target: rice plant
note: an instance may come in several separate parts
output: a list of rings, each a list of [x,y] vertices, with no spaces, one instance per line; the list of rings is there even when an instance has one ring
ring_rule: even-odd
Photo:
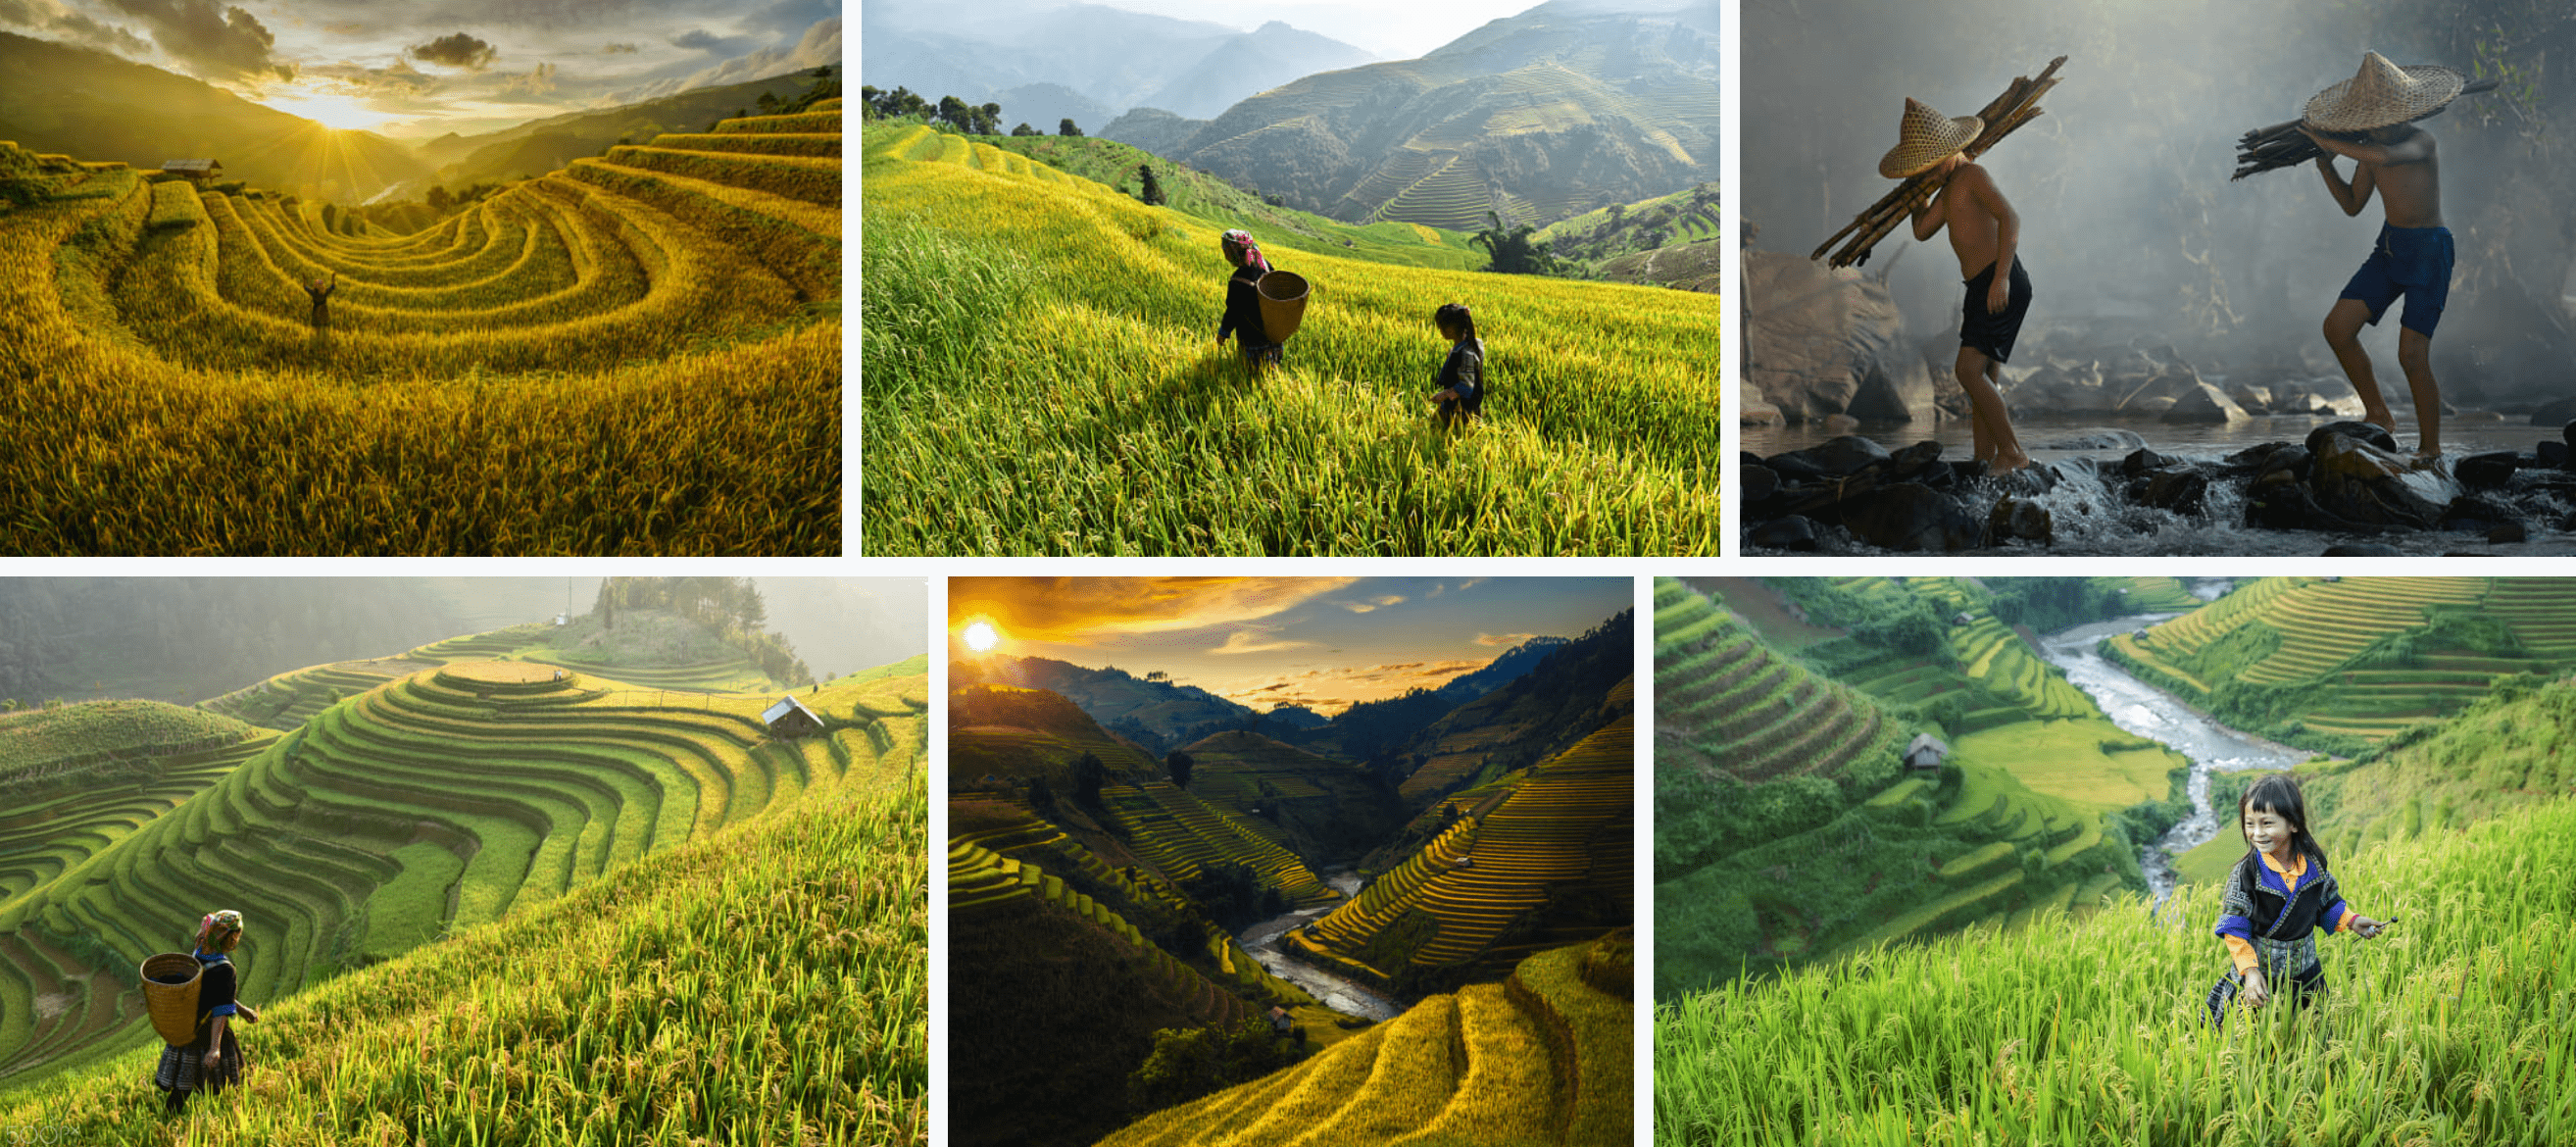
[[[1662,1144],[1965,1144],[1969,1143],[2310,1144],[2560,1144],[2576,1139],[2576,986],[2568,975],[2576,950],[2576,801],[2563,799],[2482,822],[2467,830],[2338,858],[2336,873],[2350,902],[2395,924],[2378,940],[2320,939],[2329,993],[2306,1011],[2276,1003],[2212,1029],[2202,1002],[2226,960],[2211,933],[2217,889],[2189,886],[2157,917],[2136,897],[2077,921],[2053,913],[2009,934],[1986,925],[1924,945],[1879,948],[1774,978],[1746,978],[1657,1007],[1654,1064],[1655,1141]]]
[[[0,550],[37,553],[826,553],[839,551],[838,113],[816,113],[726,139],[814,141],[762,150],[629,147],[511,187],[411,236],[330,227],[316,205],[146,180],[131,170],[88,171],[81,189],[0,214],[0,485]],[[306,288],[331,282],[326,323]]]
[[[1693,292],[1398,266],[1273,245],[1273,262],[1319,285],[1283,368],[1254,380],[1213,336],[1224,301],[1216,226],[1144,205],[1016,154],[915,126],[863,129],[864,317],[861,333],[864,549],[870,554],[1532,554],[1717,553],[1721,468],[1717,301]],[[1471,305],[1488,348],[1491,375],[1485,423],[1463,434],[1435,429],[1425,400],[1446,345],[1430,326],[1431,308],[1451,299]]]

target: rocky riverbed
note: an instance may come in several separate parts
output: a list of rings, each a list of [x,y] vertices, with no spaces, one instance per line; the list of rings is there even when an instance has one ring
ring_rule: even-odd
[[[1928,440],[1891,451],[1870,439],[1849,435],[1767,457],[1746,454],[1738,468],[1747,552],[1940,552],[2381,556],[2407,554],[2565,554],[2576,547],[2576,421],[2525,449],[2449,455],[2421,466],[2400,453],[2387,430],[2355,420],[2316,426],[2302,441],[2265,442],[2214,458],[2161,453],[2143,443],[2116,459],[2076,458],[1993,476],[1974,460],[1945,458],[1943,445]]]

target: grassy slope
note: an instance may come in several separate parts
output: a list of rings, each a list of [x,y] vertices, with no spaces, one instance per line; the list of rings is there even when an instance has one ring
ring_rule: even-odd
[[[147,1077],[154,1052],[138,1051],[88,1071],[0,1097],[0,1117],[12,1126],[56,1128],[80,1143],[161,1144],[184,1140],[326,1145],[365,1142],[917,1144],[927,1127],[926,796],[918,783],[906,791],[832,797],[633,865],[539,910],[486,926],[287,1000],[262,1002],[262,1022],[241,1028],[253,1069],[242,1092],[194,1104],[186,1124],[162,1124]]]
[[[1170,210],[1228,228],[1244,228],[1267,251],[1274,247],[1326,252],[1371,261],[1459,270],[1480,270],[1491,261],[1486,252],[1469,244],[1472,233],[1399,222],[1354,225],[1299,210],[1270,205],[1257,196],[1218,178],[1126,144],[1100,137],[1031,137],[985,136],[974,139],[1105,185],[1131,197],[1141,193],[1140,164],[1152,164]]]
[[[1241,817],[1252,829],[1315,864],[1352,860],[1403,826],[1405,811],[1393,792],[1358,766],[1321,757],[1256,734],[1239,732],[1213,734],[1182,749],[1195,761],[1188,791]]]
[[[1657,1009],[1655,1070],[1657,1143],[1701,1145],[1759,1141],[1913,1145],[1981,1142],[2312,1143],[2559,1143],[2576,1135],[2576,1061],[2563,1034],[2576,929],[2563,907],[2576,899],[2576,803],[2562,800],[2483,823],[2459,835],[2375,849],[2337,862],[2347,895],[2400,922],[2378,941],[2320,940],[2333,994],[2308,1013],[2269,1008],[2266,1022],[2213,1031],[2201,1016],[2201,997],[2224,966],[2223,950],[2205,931],[2216,910],[2214,890],[2186,890],[2161,924],[2135,899],[2083,919],[2001,936],[1984,929],[1917,947],[1871,952],[1778,978],[1743,981]]]
[[[0,714],[0,784],[43,766],[96,759],[109,754],[138,755],[178,746],[237,740],[254,732],[248,725],[218,714],[158,702],[138,700],[103,700]]]
[[[1284,370],[1252,384],[1212,338],[1223,302],[1216,227],[992,148],[919,128],[863,127],[867,317],[862,329],[866,550],[871,553],[1529,554],[1716,552],[1721,431],[1714,387],[1719,312],[1707,297],[1650,289],[1394,267],[1281,247],[1273,261],[1319,284]],[[1476,307],[1493,371],[1485,425],[1461,436],[1436,432],[1423,401],[1444,346],[1428,325],[1433,305],[1453,298]]]

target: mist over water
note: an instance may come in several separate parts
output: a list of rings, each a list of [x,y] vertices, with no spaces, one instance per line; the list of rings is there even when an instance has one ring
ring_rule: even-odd
[[[1874,0],[1748,0],[1745,7],[1743,212],[1761,231],[1752,248],[1800,257],[1895,185],[1875,172],[1909,95],[1954,116],[1974,114],[2015,76],[2034,75],[2058,54],[2069,57],[2041,115],[1981,160],[2023,217],[2019,251],[2036,288],[2015,366],[2107,345],[2169,346],[2204,372],[2269,368],[2340,377],[2318,330],[2341,287],[2368,255],[2383,218],[2377,201],[2348,219],[2307,164],[2229,183],[2239,133],[2297,118],[2308,97],[2355,73],[2366,48],[2398,61],[2474,69],[2470,36],[2484,8],[2505,9],[2513,64],[2535,67],[2523,3],[2174,0],[2065,4],[2035,0],[1978,0],[1898,7]],[[2459,407],[2568,394],[2570,241],[2559,201],[2569,150],[2535,125],[2576,96],[2576,85],[2546,79],[2529,101],[2467,95],[2424,125],[2439,141],[2446,222],[2460,239],[2459,269],[2434,349],[2446,396]],[[1901,224],[1862,271],[1884,274],[1915,341],[1956,328],[1963,277],[1944,235],[1918,245]],[[2403,394],[2393,316],[2363,334],[2392,400]]]

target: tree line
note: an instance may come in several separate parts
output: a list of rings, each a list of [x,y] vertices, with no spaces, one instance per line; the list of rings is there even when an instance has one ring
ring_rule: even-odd
[[[999,103],[970,104],[954,95],[944,95],[935,103],[901,85],[888,92],[865,84],[861,90],[862,114],[868,118],[886,120],[908,118],[963,134],[976,135],[1004,135],[1000,127],[1002,109]],[[1085,134],[1070,116],[1060,119],[1056,134],[1063,137],[1081,137]],[[1023,121],[1007,132],[1013,136],[1039,136],[1047,133]]]

